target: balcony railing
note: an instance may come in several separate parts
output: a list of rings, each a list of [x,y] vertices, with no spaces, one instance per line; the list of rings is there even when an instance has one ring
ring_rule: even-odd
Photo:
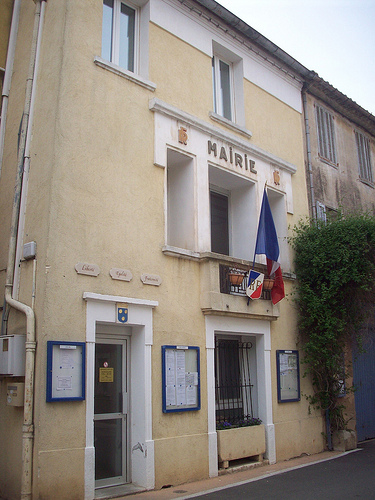
[[[219,270],[220,274],[220,292],[226,294],[246,296],[246,292],[248,281],[249,274],[249,270],[238,267],[229,266],[220,264]],[[233,285],[230,281],[229,275],[234,272],[242,273],[244,276],[242,283],[239,285]],[[260,299],[269,300],[271,299],[271,295],[269,290],[263,290]]]

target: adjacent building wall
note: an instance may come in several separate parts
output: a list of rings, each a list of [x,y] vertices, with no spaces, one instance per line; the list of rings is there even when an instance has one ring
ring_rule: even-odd
[[[306,156],[306,167],[308,192],[311,217],[326,218],[333,217],[339,211],[344,214],[361,213],[375,214],[374,182],[362,179],[360,175],[359,163],[355,132],[360,132],[369,140],[370,150],[370,160],[372,167],[375,156],[374,128],[374,117],[318,77],[305,93],[306,104],[304,116],[307,120],[311,146],[310,165]],[[336,155],[336,162],[329,161],[320,154],[317,111],[318,107],[325,110],[332,118],[334,141],[334,147]],[[355,393],[348,392],[342,402],[346,407],[345,416],[348,428],[356,430]],[[353,369],[352,346],[349,346],[346,355],[346,360],[349,377],[346,382],[350,388],[353,383]],[[326,95],[322,95],[321,90],[322,86],[326,88]]]

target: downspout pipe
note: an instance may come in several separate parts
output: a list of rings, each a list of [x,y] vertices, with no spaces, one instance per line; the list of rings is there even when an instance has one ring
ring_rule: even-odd
[[[38,41],[41,35],[41,12],[44,8],[44,0],[36,0],[31,48],[28,75],[26,83],[25,102],[21,125],[19,141],[16,179],[12,214],[5,288],[5,300],[7,305],[25,314],[26,318],[26,350],[25,375],[24,417],[22,431],[22,465],[21,500],[32,500],[32,491],[34,424],[33,418],[34,402],[34,380],[36,341],[35,326],[35,316],[33,308],[13,298],[13,282],[16,260],[16,252],[23,178],[27,135],[31,133],[29,127],[32,91],[35,77],[35,71]]]
[[[22,186],[20,204],[20,209],[18,223],[17,242],[16,246],[15,263],[16,263],[14,271],[12,297],[17,300],[18,296],[20,280],[20,266],[16,265],[21,261],[23,253],[24,229],[25,223],[26,205],[30,165],[30,151],[32,136],[32,132],[34,113],[34,107],[37,84],[39,65],[40,46],[42,37],[45,1],[41,1],[40,21],[37,42],[35,59],[33,85],[32,88],[29,113],[29,117],[27,129],[24,156]]]
[[[302,90],[303,110],[305,125],[306,144],[307,154],[307,169],[309,184],[311,203],[311,214],[313,219],[316,220],[317,218],[317,210],[315,200],[314,186],[313,177],[311,155],[310,128],[309,123],[307,104],[306,87],[305,89],[305,85]]]
[[[0,178],[1,176],[3,154],[5,137],[6,121],[9,97],[15,52],[19,21],[19,17],[21,4],[21,0],[15,0],[14,2],[11,26],[9,37],[6,63],[5,70],[2,93],[2,103],[0,123]]]

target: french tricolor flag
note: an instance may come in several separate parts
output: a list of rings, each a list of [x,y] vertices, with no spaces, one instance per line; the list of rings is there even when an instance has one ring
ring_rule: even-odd
[[[254,263],[256,254],[265,254],[267,261],[267,267],[268,275],[276,280],[271,291],[271,296],[273,304],[275,304],[285,297],[284,285],[280,265],[280,254],[277,235],[266,191],[264,190],[259,222],[254,258]],[[251,286],[250,277],[253,283],[254,278],[252,274],[255,271],[250,271],[248,286]]]

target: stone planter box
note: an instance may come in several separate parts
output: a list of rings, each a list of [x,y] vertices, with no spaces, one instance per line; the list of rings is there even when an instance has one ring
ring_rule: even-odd
[[[265,430],[264,425],[261,425],[242,427],[217,431],[218,458],[220,463],[222,462],[224,468],[228,468],[228,461],[249,457],[256,457],[256,461],[261,461],[262,457],[266,450],[265,437]]]

